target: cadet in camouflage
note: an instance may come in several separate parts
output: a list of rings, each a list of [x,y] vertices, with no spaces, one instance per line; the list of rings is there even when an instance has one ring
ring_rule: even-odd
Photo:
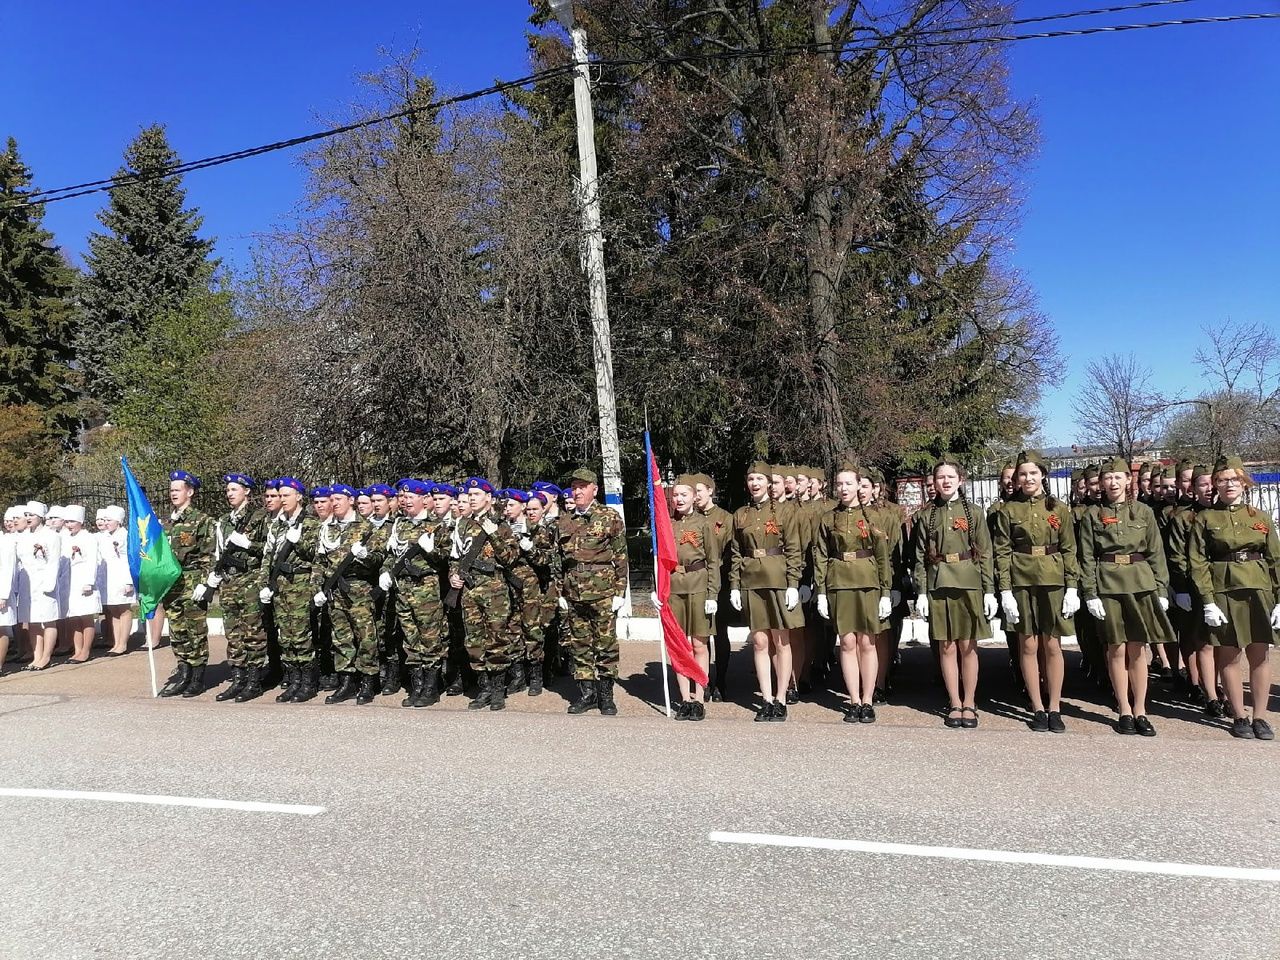
[[[205,692],[204,672],[208,659],[208,639],[206,613],[202,604],[208,588],[204,581],[214,552],[213,522],[210,517],[191,505],[194,495],[201,485],[198,478],[183,469],[170,473],[169,496],[173,509],[166,527],[172,552],[183,571],[162,601],[169,624],[171,645],[178,662],[178,668],[158,693],[164,697],[182,696],[190,698]]]
[[[207,587],[217,591],[223,614],[224,635],[227,641],[227,659],[233,670],[232,682],[214,698],[219,701],[245,702],[261,695],[263,674],[267,665],[267,640],[259,599],[259,576],[265,543],[267,518],[265,513],[253,505],[250,498],[255,485],[253,479],[241,472],[223,476],[226,497],[230,510],[215,522],[215,546],[214,563],[206,578]]]

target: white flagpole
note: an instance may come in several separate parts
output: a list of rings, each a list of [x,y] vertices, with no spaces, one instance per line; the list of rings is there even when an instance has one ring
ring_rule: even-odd
[[[659,638],[662,668],[662,681],[666,717],[671,720],[672,714],[670,695],[669,662],[666,649],[665,634],[661,622],[661,612],[657,611],[659,615]],[[657,559],[655,555],[654,568],[654,575],[655,589],[657,584]]]
[[[152,692],[154,698],[158,698],[158,691],[156,670],[154,660],[154,647],[151,643],[150,634],[150,627],[151,621],[144,619],[142,622],[144,642],[147,648]]]

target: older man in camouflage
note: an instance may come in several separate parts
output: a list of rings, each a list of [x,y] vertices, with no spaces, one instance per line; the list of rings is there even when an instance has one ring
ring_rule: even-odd
[[[615,627],[616,614],[623,607],[628,584],[628,566],[624,525],[619,513],[597,502],[598,478],[592,470],[581,468],[570,475],[570,508],[560,515],[557,524],[562,573],[561,610],[566,614],[574,677],[579,681],[580,695],[568,708],[569,714],[579,714],[596,707],[606,716],[617,715],[612,688],[618,672],[619,650]]]

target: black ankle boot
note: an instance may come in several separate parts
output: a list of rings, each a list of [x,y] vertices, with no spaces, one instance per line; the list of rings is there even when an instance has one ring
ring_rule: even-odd
[[[316,697],[319,691],[318,684],[318,669],[315,662],[298,666],[298,683],[291,702],[301,703],[306,702]]]
[[[285,664],[283,670],[283,678],[281,682],[281,689],[274,699],[277,703],[292,702],[297,690],[300,679],[300,671],[297,664]]]
[[[597,697],[601,714],[605,716],[617,716],[617,709],[614,699],[613,690],[614,682],[612,678],[604,678],[596,681]]]
[[[491,711],[499,711],[504,709],[507,690],[507,670],[498,670],[490,674],[490,702],[489,707]]]
[[[366,705],[374,700],[378,695],[380,688],[378,677],[373,674],[361,675],[356,701],[357,705]]]
[[[261,680],[262,668],[251,666],[244,670],[244,682],[235,698],[235,703],[243,703],[254,699],[262,695],[263,691]]]
[[[526,689],[526,673],[524,661],[519,660],[511,665],[509,672],[509,678],[505,687],[505,694],[509,696],[514,695]]]
[[[598,706],[596,681],[590,680],[580,680],[579,685],[580,697],[571,703],[567,710],[568,714],[574,715],[584,713]]]
[[[337,689],[340,681],[339,675],[335,673],[324,673],[318,675],[317,691],[332,691]]]
[[[177,696],[183,693],[189,683],[191,672],[191,668],[187,663],[179,661],[174,672],[166,682],[159,692],[159,697],[170,697]]]
[[[540,662],[534,662],[530,661],[527,671],[528,689],[528,695],[532,697],[541,695],[544,689],[543,684],[543,664]]]
[[[339,675],[339,681],[335,690],[323,700],[325,704],[337,704],[353,698],[357,695],[358,687],[355,673],[344,672]]]
[[[197,697],[204,693],[206,689],[204,681],[205,666],[194,666],[190,668],[190,675],[189,680],[185,688],[181,694],[183,698],[192,698]]]
[[[239,693],[243,687],[246,679],[245,673],[245,669],[241,667],[234,667],[232,679],[227,687],[216,695],[214,699],[218,702],[223,702],[234,699]]]
[[[467,705],[467,709],[472,710],[478,710],[489,706],[492,701],[492,694],[490,681],[491,675],[487,672],[480,672],[478,675],[478,691],[476,697]]]
[[[384,673],[380,679],[380,695],[385,696],[393,695],[401,690],[400,673],[400,666],[397,659],[383,666]]]
[[[442,672],[438,667],[423,668],[424,678],[423,688],[417,700],[413,705],[417,707],[425,707],[434,705],[439,702],[441,696],[440,687]]]
[[[422,696],[426,677],[426,669],[418,665],[409,667],[409,694],[402,701],[402,707],[415,707]]]
[[[453,675],[453,679],[449,683],[446,692],[446,696],[459,696],[464,694],[464,684],[462,672],[460,670]]]

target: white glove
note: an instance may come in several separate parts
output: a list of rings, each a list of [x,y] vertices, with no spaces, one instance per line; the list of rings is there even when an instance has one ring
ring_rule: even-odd
[[[715,615],[718,611],[718,602],[714,599],[707,599],[704,603],[704,614],[709,617]]]
[[[999,612],[999,604],[994,594],[988,593],[983,596],[983,603],[984,617],[989,621],[995,619]]]
[[[82,590],[82,596],[90,596],[95,592],[95,587],[91,585],[86,585]]]
[[[892,604],[890,598],[882,596],[878,602],[877,617],[881,621],[889,619],[892,612]]]
[[[435,541],[434,540],[434,533],[428,532],[421,535],[418,539],[418,544],[423,551],[427,553],[434,552]]]
[[[234,545],[243,549],[247,549],[251,546],[251,542],[247,536],[241,532],[233,532],[227,539],[227,543]]]
[[[518,541],[518,545],[521,551],[528,553],[532,551],[534,547],[533,541],[529,537],[525,536]]]
[[[273,592],[270,587],[265,587],[260,590],[259,597],[260,603],[264,605],[271,605],[273,598]]]
[[[824,619],[829,619],[830,615],[829,606],[829,600],[827,594],[819,594],[816,603],[818,614]]]
[[[799,588],[799,599],[801,603],[808,603],[812,595],[812,587],[807,584],[801,584]]]
[[[1005,615],[1006,622],[1010,625],[1015,625],[1019,623],[1020,617],[1016,600],[1013,592],[1009,590],[1001,591],[1001,606]]]
[[[730,604],[734,609],[736,611],[742,611],[742,605],[741,590],[735,589],[730,591]]]
[[[208,592],[209,588],[203,582],[194,588],[191,599],[197,603],[203,602]]]
[[[621,610],[625,603],[625,596],[616,596],[612,598],[611,605],[611,612],[616,613]]]
[[[1224,613],[1215,603],[1209,603],[1204,606],[1204,620],[1207,626],[1217,628],[1225,625],[1229,622]]]
[[[492,518],[487,517],[481,521],[481,526],[485,533],[491,536],[497,532],[498,528],[497,523],[492,520]]]
[[[929,617],[929,608],[930,604],[927,594],[922,593],[916,598],[915,605],[915,609],[917,616],[927,621]]]
[[[562,594],[558,599],[558,606],[561,611],[569,611],[569,605],[567,599]]]
[[[364,560],[368,555],[368,550],[361,542],[355,542],[351,548],[351,555],[358,560]]]
[[[208,588],[214,590],[218,589],[222,581],[222,577],[215,572],[210,572],[205,582]]]
[[[316,607],[320,607],[326,604],[328,598],[322,590],[316,592],[313,596],[313,602]]]
[[[1280,604],[1277,604],[1273,609],[1270,616],[1270,623],[1273,630],[1280,630]]]
[[[1192,610],[1192,601],[1189,593],[1179,593],[1175,595],[1174,601],[1178,607],[1184,611],[1189,612]]]
[[[390,591],[394,585],[394,581],[389,571],[382,571],[379,576],[378,583],[381,590],[385,593]]]
[[[300,541],[302,529],[300,523],[290,526],[286,534],[286,540],[291,543],[296,544]]]
[[[787,611],[793,610],[797,605],[799,601],[799,593],[797,588],[788,587],[785,592],[784,604]]]
[[[1063,619],[1068,619],[1074,616],[1080,607],[1080,602],[1078,592],[1075,588],[1067,588],[1065,592],[1061,610],[1061,615]]]
[[[1167,596],[1158,596],[1157,599],[1163,612],[1168,612],[1170,606],[1170,602]]]
[[[662,607],[662,603],[655,591],[650,593],[651,602],[655,609],[660,610]]]
[[[1085,605],[1087,610],[1092,617],[1098,621],[1102,621],[1106,619],[1105,609],[1100,598],[1094,598],[1087,601]]]
[[[898,607],[901,601],[901,592],[896,589],[891,589],[890,596],[891,606],[894,610]]]

